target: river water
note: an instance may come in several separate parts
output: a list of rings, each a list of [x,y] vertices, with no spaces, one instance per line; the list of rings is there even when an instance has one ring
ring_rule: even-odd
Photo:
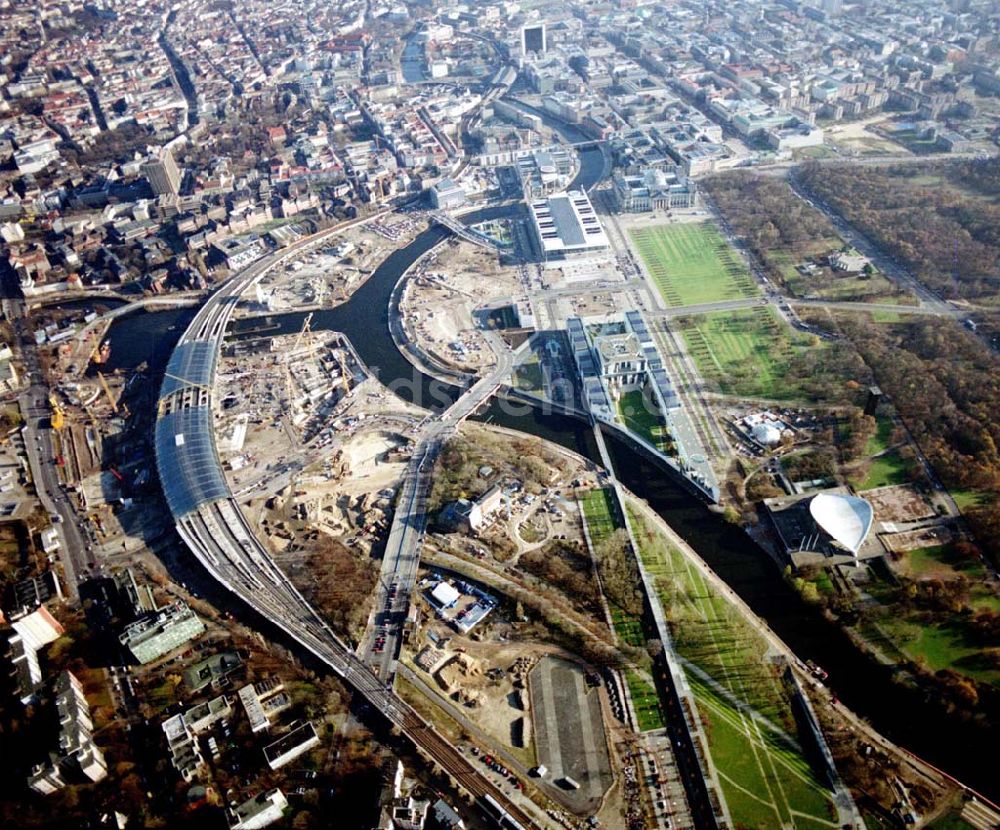
[[[922,694],[893,684],[889,671],[865,657],[836,626],[825,621],[787,586],[774,562],[738,528],[729,524],[669,478],[656,466],[609,434],[607,440],[619,478],[633,492],[646,500],[801,658],[814,660],[830,672],[829,683],[840,699],[887,736],[996,800],[1000,797],[1000,783],[994,773],[996,730],[973,728],[944,715],[940,708]],[[448,234],[435,226],[389,256],[344,305],[314,313],[313,328],[343,331],[372,371],[403,398],[440,410],[458,391],[416,371],[396,347],[387,327],[390,293],[406,269]],[[131,367],[146,360],[154,370],[162,368],[172,347],[193,312],[187,309],[154,313],[140,312],[116,321],[110,332],[112,354],[108,369]],[[515,416],[494,401],[478,418],[541,437],[597,459],[590,427],[575,419],[531,410]],[[600,150],[583,151],[578,184],[588,186],[599,180],[604,161]],[[299,331],[304,313],[275,315],[280,327],[267,335]],[[492,209],[465,220],[480,221],[500,214],[506,209]]]

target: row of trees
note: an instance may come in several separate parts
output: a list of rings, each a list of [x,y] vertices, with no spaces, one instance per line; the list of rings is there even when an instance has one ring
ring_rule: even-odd
[[[802,166],[800,181],[893,256],[900,260],[925,284],[949,297],[972,299],[996,296],[1000,289],[1000,205],[939,181],[929,185],[916,175],[911,166],[880,168],[834,167],[813,164]],[[976,176],[982,176],[982,187],[989,189],[1000,176],[1000,161],[990,160],[974,167],[946,168],[942,175],[964,186]]]
[[[599,592],[594,579],[589,557],[564,541],[555,541],[547,545],[527,552],[519,558],[518,563],[523,569],[562,591],[577,607],[580,612],[600,615],[601,611]]]
[[[339,542],[320,533],[317,539],[306,553],[306,566],[311,578],[308,583],[300,586],[309,600],[316,604],[322,615],[337,632],[348,636],[356,636],[364,628],[370,611],[378,574],[378,567],[372,559],[363,558]]]
[[[617,530],[595,546],[594,554],[598,564],[605,595],[612,604],[635,617],[641,617],[643,610],[643,596],[638,568],[630,551],[630,543],[625,530]]]

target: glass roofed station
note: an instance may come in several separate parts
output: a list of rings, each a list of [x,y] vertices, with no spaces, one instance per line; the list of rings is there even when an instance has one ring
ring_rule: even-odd
[[[188,341],[178,344],[168,364],[160,396],[161,413],[156,426],[155,437],[160,476],[166,498],[174,516],[181,517],[193,511],[201,504],[228,497],[229,491],[215,453],[213,424],[209,393],[214,374],[216,351],[214,343],[206,341]]]

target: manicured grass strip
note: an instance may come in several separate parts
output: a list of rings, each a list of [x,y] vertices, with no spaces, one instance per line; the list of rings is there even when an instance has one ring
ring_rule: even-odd
[[[617,512],[614,505],[611,491],[607,489],[594,489],[587,492],[581,499],[585,518],[593,545],[598,545],[616,530],[623,527],[617,518]]]
[[[744,264],[711,222],[648,227],[630,231],[631,241],[664,300],[670,306],[693,305],[731,299],[754,296],[759,292]]]
[[[744,717],[727,701],[696,679],[690,679],[700,712],[708,721],[709,749],[719,772],[726,801],[735,825],[765,830],[786,824],[796,827],[833,826],[834,811],[829,791],[816,777],[808,763],[799,752],[783,743],[782,739]]]
[[[735,826],[765,830],[776,827],[833,828],[835,813],[827,786],[817,778],[800,747],[790,694],[769,664],[767,643],[725,596],[720,595],[688,558],[648,525],[641,514],[630,508],[630,521],[637,538],[643,563],[653,580],[671,628],[675,650],[687,661],[685,670],[701,716],[706,720],[709,751],[719,772],[725,798]]]
[[[623,394],[617,404],[619,418],[630,431],[638,435],[663,452],[667,452],[671,446],[669,434],[662,422],[662,414],[654,399],[642,390],[633,390]]]
[[[789,382],[789,366],[797,355],[807,348],[818,348],[810,336],[793,332],[769,306],[735,311],[711,313],[681,320],[682,332],[687,348],[703,377],[715,381],[724,394],[769,398],[779,400],[799,397],[803,393],[794,382]]]
[[[592,543],[595,547],[599,545],[613,533],[623,527],[618,517],[618,512],[613,501],[613,495],[609,489],[594,489],[587,492],[580,498],[585,519]],[[646,639],[643,632],[641,620],[624,609],[612,605],[611,610],[612,623],[616,633],[622,642],[641,649],[645,644]]]
[[[664,728],[665,722],[658,693],[654,686],[645,678],[636,671],[627,671],[626,677],[633,706],[638,722],[638,728],[640,732]]]

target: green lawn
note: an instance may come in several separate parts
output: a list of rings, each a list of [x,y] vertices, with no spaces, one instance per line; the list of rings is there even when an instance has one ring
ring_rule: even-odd
[[[862,491],[885,486],[903,484],[908,481],[907,467],[901,456],[896,451],[892,451],[872,459],[863,478],[856,478],[852,480],[858,490]]]
[[[633,390],[623,394],[617,403],[618,417],[628,430],[640,436],[662,452],[667,453],[671,452],[673,445],[668,432],[662,423],[662,416],[657,403],[649,394],[642,390]]]
[[[954,813],[950,813],[936,820],[927,826],[931,830],[976,830],[973,825],[961,818],[960,814]]]
[[[543,374],[538,359],[521,364],[515,369],[514,376],[515,384],[517,388],[525,391],[542,391],[544,386]]]
[[[745,718],[730,702],[718,695],[704,683],[692,679],[691,684],[701,715],[708,720],[709,749],[718,768],[727,805],[736,826],[766,830],[784,825],[799,828],[810,828],[827,824],[835,815],[828,789],[816,777],[809,764],[797,749],[784,744],[779,737]]]
[[[952,579],[960,572],[974,580],[982,578],[985,574],[985,568],[979,560],[961,561],[955,554],[954,548],[947,544],[910,550],[904,554],[909,574],[916,579],[929,578]]]
[[[881,627],[896,646],[911,659],[924,662],[930,671],[935,672],[947,668],[951,668],[976,680],[996,685],[1000,683],[1000,671],[994,667],[980,645],[970,640],[963,629],[960,621],[925,624],[915,617],[890,612],[880,622]]]
[[[626,680],[638,722],[638,728],[640,732],[663,728],[665,724],[663,713],[658,693],[650,681],[636,671],[631,670],[626,673]]]
[[[989,497],[987,493],[983,491],[969,490],[952,490],[950,493],[960,510],[964,511],[984,506],[988,503]]]
[[[593,545],[597,545],[622,526],[618,519],[613,494],[609,489],[593,489],[586,492],[581,499],[584,515]]]
[[[894,425],[891,417],[883,415],[877,417],[877,426],[875,434],[868,441],[865,448],[865,455],[870,456],[874,456],[885,451],[889,448]]]
[[[645,643],[645,637],[640,620],[619,608],[611,608],[612,622],[616,632],[622,641],[631,646],[642,649]]]
[[[690,664],[686,672],[698,705],[699,716],[706,720],[709,751],[721,777],[723,793],[735,826],[765,830],[783,826],[810,829],[834,826],[831,821],[834,815],[829,790],[816,776],[798,743],[799,738],[788,691],[769,663],[767,643],[732,604],[711,585],[687,557],[646,524],[641,515],[630,509],[630,519],[639,543],[641,560],[655,583],[672,632],[676,653]]]
[[[801,394],[795,383],[788,382],[788,365],[797,352],[813,344],[811,336],[794,333],[769,306],[730,312],[719,312],[687,318],[683,322],[682,332],[688,350],[694,359],[702,376],[716,382],[724,394],[781,399],[793,398]]]
[[[669,306],[684,306],[754,296],[759,293],[745,265],[711,222],[676,224],[636,229],[629,231],[633,247],[637,250],[662,297]]]
[[[591,489],[579,498],[583,508],[584,517],[592,544],[597,546],[615,531],[623,526],[619,519],[617,509],[614,504],[614,498],[610,489]],[[644,647],[646,640],[640,619],[622,608],[612,605],[611,610],[612,623],[619,639],[628,645],[638,648]]]
[[[988,651],[975,636],[970,636],[962,615],[932,616],[920,611],[891,603],[891,592],[882,598],[888,602],[877,620],[877,627],[871,625],[865,635],[899,661],[912,660],[924,662],[931,672],[949,668],[983,682],[1000,684],[1000,671],[991,663]],[[948,582],[964,576],[968,587],[964,602],[975,611],[1000,611],[1000,599],[992,583],[984,579],[985,567],[978,558],[961,559],[953,546],[947,544],[906,551],[899,565],[901,573],[914,580],[936,580]],[[872,585],[872,594],[878,596],[878,590]]]

